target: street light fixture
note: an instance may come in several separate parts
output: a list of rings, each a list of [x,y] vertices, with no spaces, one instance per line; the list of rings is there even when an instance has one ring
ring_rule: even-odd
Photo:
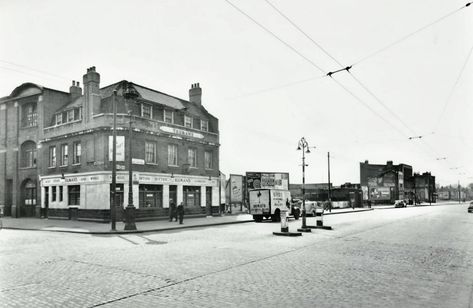
[[[139,96],[137,92],[133,87],[131,83],[127,82],[126,85],[125,91],[123,95],[127,101],[128,105],[129,125],[129,140],[128,161],[129,177],[128,181],[129,185],[128,198],[128,204],[125,211],[125,230],[137,230],[135,222],[135,208],[133,204],[133,188],[132,165],[132,112],[130,104],[130,100],[135,100]]]
[[[306,222],[306,217],[305,196],[305,166],[306,168],[305,159],[305,153],[310,153],[309,146],[308,142],[306,141],[304,137],[303,137],[299,140],[297,150],[302,150],[302,189],[303,199],[302,206],[303,204],[302,213],[302,225],[300,229],[297,230],[300,232],[311,232],[311,229],[307,227]]]

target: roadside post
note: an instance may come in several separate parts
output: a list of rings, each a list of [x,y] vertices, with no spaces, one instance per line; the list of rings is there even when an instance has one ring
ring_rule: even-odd
[[[280,212],[281,227],[281,231],[279,232],[273,232],[273,235],[282,236],[300,236],[303,234],[300,232],[291,232],[289,231],[288,220],[288,211],[285,210]]]
[[[315,226],[307,226],[308,228],[315,229],[333,230],[334,229],[330,226],[324,226],[323,221],[323,215],[324,209],[322,208],[316,208],[315,212],[316,224]]]

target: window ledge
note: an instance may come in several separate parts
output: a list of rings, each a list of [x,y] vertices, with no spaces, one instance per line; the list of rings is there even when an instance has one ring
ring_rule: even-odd
[[[169,163],[168,167],[179,167],[179,165],[170,165]]]
[[[147,165],[158,166],[159,164],[158,163],[146,162],[144,163]]]

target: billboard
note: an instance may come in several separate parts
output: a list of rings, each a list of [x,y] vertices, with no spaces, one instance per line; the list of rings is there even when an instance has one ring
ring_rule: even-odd
[[[243,202],[243,176],[241,175],[232,175],[234,174],[230,175],[230,188],[229,186],[230,192],[230,203],[234,203],[239,202],[239,203]]]
[[[247,185],[247,189],[280,189],[289,190],[289,173],[264,172],[246,172]]]

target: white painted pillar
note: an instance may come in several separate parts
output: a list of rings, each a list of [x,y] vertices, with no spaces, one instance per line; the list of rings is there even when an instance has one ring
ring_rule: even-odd
[[[163,208],[169,208],[169,185],[163,185]]]
[[[132,189],[133,191],[133,204],[135,208],[139,208],[139,185],[133,185]],[[125,202],[128,206],[128,194],[125,199]]]
[[[177,201],[176,205],[179,205],[182,201],[183,203],[183,185],[177,185]]]
[[[45,199],[46,191],[47,187],[41,187],[41,208],[45,208]]]
[[[67,185],[63,185],[63,203],[66,207],[68,204],[68,187]]]
[[[213,186],[212,189],[212,206],[219,206],[219,187],[217,186],[218,187]]]
[[[200,187],[201,193],[201,207],[206,207],[206,186],[202,186]]]

